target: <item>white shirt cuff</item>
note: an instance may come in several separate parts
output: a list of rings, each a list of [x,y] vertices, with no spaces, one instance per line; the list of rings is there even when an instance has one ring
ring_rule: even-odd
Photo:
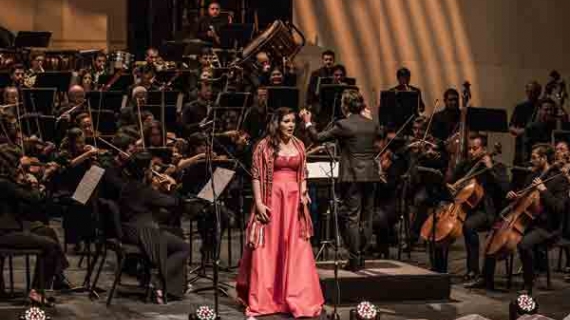
[[[305,124],[305,128],[308,128],[314,124],[312,122],[308,122]]]

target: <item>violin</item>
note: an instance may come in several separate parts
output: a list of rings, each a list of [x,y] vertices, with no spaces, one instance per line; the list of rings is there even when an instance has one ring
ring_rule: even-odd
[[[434,241],[436,246],[443,246],[451,244],[462,235],[463,225],[467,217],[467,213],[478,205],[484,197],[485,192],[481,184],[475,178],[491,169],[487,167],[481,168],[485,157],[488,156],[492,157],[503,152],[501,144],[496,144],[492,153],[485,153],[481,155],[477,161],[463,178],[459,179],[452,185],[448,186],[454,198],[453,202],[445,206],[436,212],[436,221],[434,221],[434,216],[430,215],[423,225],[421,231],[421,237],[427,241]]]

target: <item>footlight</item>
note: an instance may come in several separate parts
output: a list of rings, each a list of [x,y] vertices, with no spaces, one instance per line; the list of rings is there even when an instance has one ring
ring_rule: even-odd
[[[380,319],[380,316],[377,307],[371,303],[367,301],[362,301],[357,305],[356,309],[351,309],[350,314],[350,320],[376,320]]]
[[[44,311],[38,307],[31,307],[25,311],[23,315],[21,315],[19,319],[22,320],[48,320],[52,319],[50,317],[46,315],[45,311]]]
[[[211,307],[207,306],[201,306],[196,309],[195,313],[189,316],[189,320],[215,320],[219,319],[218,315],[215,312]]]
[[[535,299],[531,296],[527,294],[521,294],[514,300],[510,304],[510,319],[516,319],[523,315],[532,315],[537,313],[538,309],[538,304]]]

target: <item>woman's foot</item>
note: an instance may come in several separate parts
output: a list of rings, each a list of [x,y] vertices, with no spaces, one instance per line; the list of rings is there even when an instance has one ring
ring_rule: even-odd
[[[161,305],[165,304],[164,299],[163,293],[162,290],[155,290],[154,292],[155,298],[155,302],[160,305]]]
[[[42,305],[42,306],[53,307],[55,299],[47,298],[39,293],[34,289],[31,289],[29,293],[28,297],[32,303]]]

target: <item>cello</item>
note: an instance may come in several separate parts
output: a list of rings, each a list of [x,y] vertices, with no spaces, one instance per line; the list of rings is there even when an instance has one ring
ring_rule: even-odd
[[[516,250],[518,245],[522,239],[527,228],[532,221],[536,219],[541,212],[541,207],[540,194],[535,183],[533,183],[525,188],[517,192],[517,198],[504,209],[500,212],[500,224],[498,228],[494,228],[485,245],[485,255],[501,260],[507,257]],[[542,173],[538,178],[542,179],[554,168],[559,168],[561,163],[556,163],[547,170]],[[547,179],[543,180],[543,184],[565,174],[563,171]]]
[[[484,156],[488,155],[492,157],[501,153],[502,145],[498,143],[494,145],[494,152],[484,154],[472,167],[465,176],[457,181],[449,187],[454,200],[453,202],[445,206],[433,215],[430,215],[423,224],[420,235],[425,241],[434,241],[436,245],[441,246],[451,244],[462,235],[463,225],[466,219],[468,211],[476,207],[483,198],[485,193],[483,188],[476,178],[478,176],[486,172],[492,168],[479,168],[483,162]]]

